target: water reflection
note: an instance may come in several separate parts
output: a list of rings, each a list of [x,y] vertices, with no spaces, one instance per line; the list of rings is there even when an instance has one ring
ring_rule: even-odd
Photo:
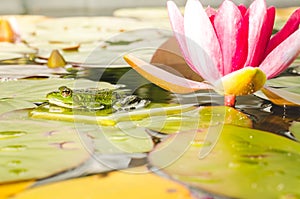
[[[97,68],[88,69],[85,78],[91,79],[97,81],[106,81],[115,84],[124,84],[127,88],[131,89],[133,93],[143,98],[149,99],[153,102],[166,103],[174,103],[185,104],[194,103],[200,106],[223,105],[223,97],[212,91],[200,91],[189,94],[177,94],[171,93],[153,84],[139,75],[137,72],[130,68],[126,67],[122,68],[101,69]],[[291,138],[291,134],[288,134],[290,125],[292,121],[300,121],[300,108],[296,107],[284,107],[275,105],[265,100],[259,98],[253,95],[248,95],[246,96],[239,96],[237,99],[236,109],[248,115],[253,122],[253,127],[256,129],[272,132],[278,134]]]

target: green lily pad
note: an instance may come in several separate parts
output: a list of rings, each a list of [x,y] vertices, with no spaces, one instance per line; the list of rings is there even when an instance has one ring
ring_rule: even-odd
[[[126,121],[135,121],[144,119],[148,117],[161,116],[177,114],[191,110],[196,109],[190,104],[186,105],[162,104],[157,104],[153,103],[145,108],[127,112],[118,112],[112,113],[110,109],[105,109],[98,111],[82,111],[78,110],[72,111],[72,109],[68,109],[56,107],[54,109],[43,106],[41,106],[31,111],[30,114],[31,117],[37,119],[60,120],[60,121],[77,122],[95,124],[106,126],[113,126],[119,122]]]
[[[47,93],[51,92],[58,89],[58,87],[63,85],[67,86],[71,88],[89,88],[93,87],[110,88],[115,88],[115,86],[111,84],[103,82],[95,82],[88,80],[78,80],[64,79],[50,78],[52,79],[34,80],[24,80],[10,81],[0,82],[0,91],[1,89],[0,98],[0,113],[5,113],[3,112],[19,109],[27,108],[31,108],[35,107],[34,102],[42,102],[46,100]],[[32,103],[31,107],[29,102]],[[15,103],[20,102],[22,103]]]
[[[300,168],[300,145],[296,142],[281,136],[257,130],[228,125],[224,125],[221,133],[218,142],[214,143],[206,138],[207,129],[198,129],[198,131],[192,131],[173,135],[168,138],[158,145],[154,151],[150,153],[149,159],[151,163],[156,169],[160,169],[165,173],[175,179],[185,183],[200,190],[204,190],[215,194],[235,198],[298,198],[300,195],[299,184]],[[215,144],[215,146],[206,157],[199,158],[199,153],[214,144]],[[209,128],[216,128],[212,126]]]
[[[290,127],[289,129],[292,134],[294,135],[297,140],[300,140],[300,122],[298,122],[294,121]]]
[[[200,107],[194,110],[182,113],[183,114],[178,114],[162,116],[150,117],[136,123],[140,126],[143,126],[149,129],[159,132],[167,134],[177,133],[178,132],[207,127],[211,125],[215,125],[221,123],[226,124],[230,124],[239,126],[250,127],[252,126],[252,122],[250,118],[249,118],[244,114],[240,112],[233,108],[225,106],[218,106],[214,107]]]
[[[271,79],[266,81],[266,85],[272,87],[296,87],[300,85],[300,80],[299,76],[282,76],[284,77],[279,77]]]
[[[115,154],[134,153],[138,153],[149,152],[154,147],[151,137],[146,133],[145,128],[141,127],[137,127],[133,125],[129,122],[122,122],[115,126],[84,125],[76,124],[76,128],[79,132],[87,135],[92,138],[93,142],[93,146],[95,150],[95,153],[100,154]]]
[[[24,120],[2,120],[0,123],[0,153],[1,157],[0,164],[0,176],[1,174],[0,184],[14,181],[44,178],[58,173],[75,167],[83,163],[89,156],[89,154],[82,145],[81,141],[75,129],[69,126],[61,125],[58,123],[48,123],[36,121]]]

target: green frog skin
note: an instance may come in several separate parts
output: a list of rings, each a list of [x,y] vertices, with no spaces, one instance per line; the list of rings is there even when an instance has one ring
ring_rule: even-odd
[[[147,106],[150,101],[142,99],[134,95],[126,95],[119,93],[115,90],[111,89],[98,89],[94,88],[84,89],[75,89],[73,90],[65,86],[60,86],[58,91],[54,91],[47,94],[46,97],[49,103],[61,107],[75,109],[99,110],[112,107],[115,110],[121,111],[122,110],[130,110],[139,108]]]

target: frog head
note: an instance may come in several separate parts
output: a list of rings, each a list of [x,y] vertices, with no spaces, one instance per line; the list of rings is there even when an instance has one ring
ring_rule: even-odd
[[[69,88],[65,86],[60,86],[62,87],[59,87],[58,91],[54,91],[47,94],[46,97],[50,104],[52,104],[63,107],[69,108],[73,108],[73,96],[72,98],[73,93],[72,89]]]

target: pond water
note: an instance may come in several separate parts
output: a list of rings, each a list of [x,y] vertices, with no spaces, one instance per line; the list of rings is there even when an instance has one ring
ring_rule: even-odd
[[[140,76],[137,72],[130,68],[108,69],[101,69],[88,69],[83,77],[96,81],[106,81],[115,84],[125,84],[127,88],[131,89],[133,92],[141,97],[149,99],[153,102],[164,103],[176,102],[182,104],[195,103],[200,106],[222,105],[223,101],[223,97],[212,91],[200,91],[190,94],[181,95],[177,94],[175,95],[159,87]],[[236,109],[248,115],[253,122],[253,128],[261,130],[267,131],[291,138],[291,139],[295,139],[289,131],[289,127],[293,121],[300,121],[300,107],[280,106],[273,104],[269,101],[260,98],[254,95],[249,95],[245,96],[241,96],[237,97]],[[291,75],[292,74],[284,73],[281,76]]]

